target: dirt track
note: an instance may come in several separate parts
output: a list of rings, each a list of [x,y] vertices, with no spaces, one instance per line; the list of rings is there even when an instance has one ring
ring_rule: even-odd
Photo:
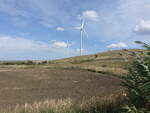
[[[102,97],[113,94],[115,94],[123,88],[119,85],[121,80],[115,77],[111,76],[104,75],[97,73],[87,71],[83,70],[61,69],[18,69],[14,70],[6,69],[8,70],[0,69],[0,108],[4,108],[8,106],[13,106],[17,104],[31,103],[35,101],[41,101],[47,99],[59,99],[70,98],[74,100],[76,102],[78,102],[84,98],[88,99],[95,96]]]

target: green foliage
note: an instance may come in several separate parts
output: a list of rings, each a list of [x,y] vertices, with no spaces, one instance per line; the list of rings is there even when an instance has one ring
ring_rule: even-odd
[[[123,113],[148,113],[148,109],[149,111],[150,109],[150,46],[142,42],[138,41],[135,43],[142,44],[142,46],[148,50],[148,52],[143,53],[143,56],[138,56],[140,55],[135,54],[135,59],[131,64],[129,67],[129,73],[127,77],[125,77],[125,82],[123,84],[128,90],[128,97],[130,102],[129,105],[124,108],[125,112]],[[149,112],[150,113],[150,110]]]
[[[134,106],[133,105],[129,106],[127,105],[123,107],[123,112],[121,113],[150,113],[150,112],[143,108],[142,109],[138,109]]]

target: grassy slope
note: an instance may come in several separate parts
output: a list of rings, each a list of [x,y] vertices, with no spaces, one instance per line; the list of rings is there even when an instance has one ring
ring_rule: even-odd
[[[127,66],[133,57],[132,54],[132,52],[141,53],[144,51],[142,50],[136,49],[132,49],[130,50],[118,50],[105,52],[97,54],[82,56],[73,57],[64,59],[57,60],[51,61],[49,61],[49,67],[64,68],[74,68],[87,69],[91,71],[94,71],[104,73],[108,73],[114,75],[123,75],[127,73]]]
[[[97,54],[82,56],[80,56],[68,58],[57,60],[48,61],[48,63],[47,63],[44,61],[32,61],[35,63],[43,62],[43,64],[39,65],[33,65],[32,62],[27,63],[30,65],[26,65],[23,63],[28,61],[15,62],[11,63],[10,64],[10,65],[5,62],[5,66],[1,61],[1,67],[18,67],[29,68],[33,67],[54,68],[75,68],[86,69],[90,71],[94,71],[98,72],[111,74],[114,75],[125,75],[127,72],[127,66],[129,62],[130,62],[133,57],[131,54],[133,52],[135,52],[140,53],[144,51],[142,50],[136,49],[133,49],[129,50],[121,50],[109,51]],[[19,65],[14,65],[14,64],[18,64]]]

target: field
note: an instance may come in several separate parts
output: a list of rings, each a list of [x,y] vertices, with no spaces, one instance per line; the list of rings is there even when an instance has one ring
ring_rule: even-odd
[[[5,62],[1,62],[0,67],[0,110],[7,110],[15,108],[18,105],[22,106],[26,104],[26,103],[31,104],[38,102],[43,102],[46,100],[57,100],[55,101],[64,100],[69,100],[74,105],[83,105],[92,101],[102,103],[106,101],[112,101],[120,95],[124,95],[125,89],[120,85],[122,81],[120,77],[124,76],[128,73],[127,66],[133,57],[131,53],[135,52],[142,53],[144,50],[119,50],[115,51],[111,51],[98,54],[91,55],[85,56],[79,57],[81,56],[64,59],[49,61],[25,61]]]
[[[89,100],[94,97],[95,99],[95,97],[100,99],[99,101],[103,100],[105,98],[114,97],[120,93],[124,92],[123,91],[122,87],[120,85],[121,80],[118,78],[111,76],[83,70],[63,69],[12,69],[0,69],[0,100],[0,109],[5,108],[14,107],[18,104],[23,105],[26,103],[31,103],[43,101],[47,99],[65,99],[69,98],[75,104],[81,104],[82,100]]]

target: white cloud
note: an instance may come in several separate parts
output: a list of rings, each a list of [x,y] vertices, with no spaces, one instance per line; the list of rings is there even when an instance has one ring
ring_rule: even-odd
[[[148,3],[147,8],[150,8],[150,4],[149,5]]]
[[[108,8],[104,7],[104,8],[101,7],[97,9],[99,16],[99,21],[95,23],[91,23],[91,25],[90,26],[88,21],[88,30],[90,34],[94,36],[101,41],[101,36],[106,38],[103,39],[106,41],[115,40],[116,42],[120,42],[122,41],[127,43],[127,42],[132,40],[134,38],[136,41],[138,36],[132,31],[136,28],[135,27],[139,21],[143,19],[145,20],[150,19],[150,16],[148,11],[150,10],[150,7],[148,10],[147,6],[149,3],[150,5],[150,0],[117,0],[114,6],[113,7],[113,4],[111,8],[107,7]],[[150,39],[145,36],[143,36],[139,35],[140,39],[144,39],[147,40]],[[128,37],[132,37],[132,39],[130,38]],[[136,36],[133,36],[134,35]]]
[[[107,48],[112,48],[110,49],[119,48],[124,48],[128,47],[125,43],[119,42],[121,43],[112,44],[107,46]]]
[[[86,50],[82,48],[81,51],[83,52],[87,51]],[[75,51],[80,52],[80,49],[79,48]]]
[[[20,37],[4,36],[0,36],[0,60],[37,60],[52,59],[63,58],[67,56],[68,56],[68,53],[66,51],[67,44],[64,42],[55,41],[51,41],[51,43],[41,42],[43,41],[37,41],[30,39]],[[69,51],[69,56],[73,56],[77,54],[75,49],[70,48],[68,49]],[[68,44],[68,46],[71,46],[71,44]]]
[[[62,27],[57,27],[56,30],[59,31],[63,31],[66,30]]]
[[[96,11],[92,10],[88,10],[81,13],[83,14],[78,17],[81,19],[82,19],[82,18],[94,21],[97,21],[98,19],[98,15]]]
[[[146,20],[142,20],[138,25],[137,24],[134,30],[135,32],[145,34],[150,34],[150,20],[144,21]]]
[[[54,48],[68,48],[66,47],[70,46],[72,45],[65,43],[67,42],[53,40],[52,42],[51,40],[51,47]]]
[[[0,36],[0,48],[13,49],[50,49],[54,48],[52,49],[57,48],[67,48],[69,45],[69,47],[73,45],[71,43],[67,43],[62,41],[51,40],[51,43],[42,42],[40,41],[36,41],[24,38],[16,37],[4,36]]]
[[[0,48],[11,49],[36,49],[39,48],[37,49],[42,48],[48,48],[49,45],[43,42],[31,40],[23,38],[17,37],[3,36],[5,37],[0,37]]]

